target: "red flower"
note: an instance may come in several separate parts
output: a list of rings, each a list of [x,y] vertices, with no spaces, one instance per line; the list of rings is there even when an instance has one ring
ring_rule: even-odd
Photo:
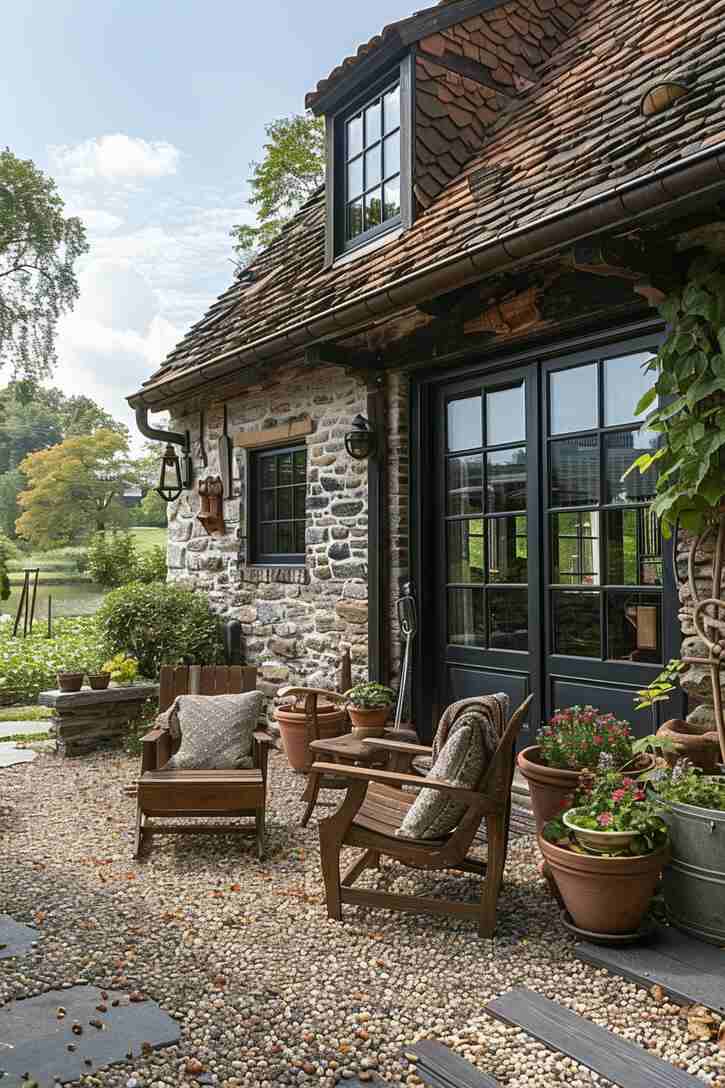
[[[629,789],[636,786],[636,781],[628,777],[624,777],[622,781],[623,786]]]
[[[641,801],[645,800],[646,795],[643,790],[639,790],[634,793],[634,801]]]
[[[608,827],[612,823],[613,817],[611,813],[605,812],[600,814],[597,818],[597,822],[603,827]]]
[[[596,744],[601,744],[603,741],[603,737],[599,734],[595,734],[593,737],[593,742]]]

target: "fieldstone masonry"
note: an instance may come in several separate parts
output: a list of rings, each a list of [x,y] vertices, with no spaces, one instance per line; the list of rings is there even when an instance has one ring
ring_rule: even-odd
[[[366,679],[368,602],[367,565],[367,463],[353,461],[344,450],[344,437],[355,415],[366,411],[366,386],[357,378],[349,376],[339,367],[277,372],[274,386],[253,389],[225,403],[205,410],[203,444],[209,464],[195,464],[196,477],[217,473],[217,441],[226,428],[229,435],[242,431],[261,431],[310,417],[314,428],[305,440],[308,448],[306,558],[305,567],[255,567],[248,553],[248,451],[234,450],[234,493],[224,501],[225,531],[209,536],[195,517],[200,503],[195,489],[170,507],[168,560],[171,578],[206,592],[214,609],[225,618],[238,618],[242,623],[247,661],[259,665],[262,690],[272,698],[281,684],[302,682],[311,686],[336,688],[340,654],[345,646],[350,646],[354,680]],[[174,417],[171,429],[190,429],[197,457],[200,450],[198,411]]]

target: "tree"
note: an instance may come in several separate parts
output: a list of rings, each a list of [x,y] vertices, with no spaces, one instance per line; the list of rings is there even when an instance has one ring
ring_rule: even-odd
[[[6,600],[10,597],[11,591],[11,586],[8,573],[8,561],[17,557],[17,548],[0,532],[0,601]]]
[[[239,224],[234,226],[231,233],[236,242],[235,249],[240,258],[240,267],[245,266],[257,250],[265,247],[273,241],[300,205],[314,193],[324,180],[325,168],[325,128],[323,119],[307,114],[278,119],[265,127],[267,141],[264,146],[264,156],[261,163],[251,162],[252,176],[248,179],[252,192],[248,202],[257,209],[258,226]]]
[[[128,448],[125,438],[111,431],[100,430],[89,436],[72,436],[50,449],[37,451],[25,458],[20,467],[27,479],[27,488],[18,495],[18,502],[23,512],[16,522],[16,533],[40,548],[68,543],[94,531],[103,531],[110,525],[123,525],[127,520],[127,511],[118,498],[134,477],[126,456]]]
[[[20,512],[17,501],[18,494],[25,485],[25,479],[22,473],[16,468],[4,473],[0,473],[0,533],[10,539],[14,539],[16,534],[15,524]]]
[[[0,153],[0,365],[10,365],[14,373],[34,380],[49,373],[55,360],[54,343],[58,319],[62,314],[71,310],[79,293],[74,267],[76,261],[88,248],[83,223],[76,217],[65,217],[63,201],[57,191],[55,182],[38,169],[32,161],[19,159],[7,149]]]
[[[128,513],[131,524],[137,526],[166,528],[168,523],[167,516],[167,505],[155,489],[151,488],[146,494],[139,505],[131,508]]]

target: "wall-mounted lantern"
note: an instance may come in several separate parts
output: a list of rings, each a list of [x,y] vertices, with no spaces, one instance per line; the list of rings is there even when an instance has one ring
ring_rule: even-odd
[[[355,460],[362,461],[371,458],[375,453],[377,444],[376,435],[366,418],[359,414],[352,421],[353,430],[347,433],[344,440],[347,453]]]
[[[181,494],[184,488],[181,463],[174,446],[168,443],[162,456],[159,483],[156,491],[166,503],[174,502]]]
[[[148,439],[167,442],[162,458],[159,481],[156,491],[166,503],[175,502],[183,491],[191,488],[193,475],[190,436],[188,431],[183,433],[166,431],[150,426],[148,420],[148,407],[141,405],[136,407],[136,420],[139,431]],[[177,452],[175,447],[181,447],[181,458]]]

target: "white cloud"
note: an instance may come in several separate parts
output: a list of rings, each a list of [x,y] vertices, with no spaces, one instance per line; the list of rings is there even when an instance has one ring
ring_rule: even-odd
[[[59,174],[76,182],[95,180],[129,182],[163,177],[176,174],[181,153],[174,145],[165,141],[149,141],[119,133],[89,139],[75,145],[58,145],[50,148],[50,155],[56,170]]]
[[[82,207],[78,209],[67,207],[68,214],[74,215],[80,218],[89,232],[98,235],[110,234],[117,230],[124,222],[122,217],[102,209]]]

